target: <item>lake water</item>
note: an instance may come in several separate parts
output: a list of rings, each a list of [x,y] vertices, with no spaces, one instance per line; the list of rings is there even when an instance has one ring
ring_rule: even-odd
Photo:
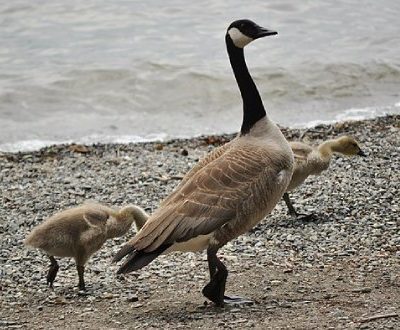
[[[388,113],[400,113],[400,1],[388,0],[374,1],[368,0],[310,1],[280,0],[261,1],[213,0],[192,2],[180,0],[165,1],[157,0],[140,1],[70,0],[15,0],[0,2],[0,150],[11,151],[34,149],[47,144],[71,141],[82,142],[122,142],[195,136],[200,134],[234,132],[241,128],[242,104],[226,53],[224,38],[227,26],[237,18],[249,18],[263,26],[277,30],[280,35],[258,40],[246,47],[245,54],[249,68],[258,86],[268,113],[279,124],[294,127],[310,126],[317,123],[374,117]]]

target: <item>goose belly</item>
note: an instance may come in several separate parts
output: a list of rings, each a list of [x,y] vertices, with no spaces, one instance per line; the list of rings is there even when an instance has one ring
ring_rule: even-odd
[[[178,242],[174,244],[163,253],[164,254],[165,254],[176,251],[187,252],[194,252],[201,251],[208,248],[209,243],[211,236],[212,238],[212,233],[208,235],[200,235],[189,240],[184,242]]]

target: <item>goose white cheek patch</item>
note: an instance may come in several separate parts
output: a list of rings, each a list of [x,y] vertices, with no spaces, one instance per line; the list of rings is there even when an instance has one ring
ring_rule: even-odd
[[[236,47],[242,48],[251,42],[253,39],[245,35],[239,30],[236,28],[232,28],[230,29],[229,29],[228,33],[233,42]]]

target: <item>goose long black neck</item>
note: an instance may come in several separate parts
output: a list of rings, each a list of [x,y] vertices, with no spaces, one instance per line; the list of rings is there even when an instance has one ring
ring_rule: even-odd
[[[227,49],[232,68],[243,99],[243,120],[241,130],[241,134],[247,134],[256,122],[265,116],[266,116],[266,112],[256,86],[249,72],[245,61],[243,48],[236,47],[228,34],[226,40]]]

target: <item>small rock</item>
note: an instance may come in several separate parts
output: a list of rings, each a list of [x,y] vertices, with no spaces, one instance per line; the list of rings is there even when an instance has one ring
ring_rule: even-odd
[[[137,302],[139,300],[138,296],[134,295],[130,295],[127,297],[127,301],[130,302]]]
[[[154,149],[156,150],[160,150],[158,151],[163,150],[164,146],[163,144],[157,143],[156,145],[155,143]]]
[[[372,289],[368,287],[364,287],[362,288],[357,288],[352,290],[352,292],[359,293],[368,293],[372,291]]]

